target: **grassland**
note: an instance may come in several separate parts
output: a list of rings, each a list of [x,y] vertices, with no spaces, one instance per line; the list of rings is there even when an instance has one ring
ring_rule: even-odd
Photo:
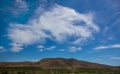
[[[1,67],[0,70],[0,74],[120,74],[120,71],[119,70],[107,69],[82,69],[84,68],[80,69],[43,69],[36,67]]]

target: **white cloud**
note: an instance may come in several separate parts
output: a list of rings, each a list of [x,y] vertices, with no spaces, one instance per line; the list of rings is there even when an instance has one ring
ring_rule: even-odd
[[[39,50],[41,52],[45,50],[52,50],[56,48],[56,46],[52,45],[54,46],[46,47],[42,45],[38,45],[37,47]]]
[[[104,46],[105,45],[95,47],[94,50],[99,50],[103,49],[116,48],[120,48],[120,44],[116,44],[112,45]]]
[[[43,52],[45,48],[46,47],[42,45],[38,45],[37,47],[39,50],[39,52]]]
[[[66,49],[61,49],[58,51],[64,52],[65,50]]]
[[[120,57],[111,57],[111,59],[118,60],[120,60]]]
[[[42,48],[46,48],[42,45],[38,45],[37,48],[44,49]]]
[[[52,50],[56,48],[56,46],[53,46],[46,48],[46,50]]]
[[[82,50],[82,48],[81,47],[77,47],[73,46],[69,48],[69,52],[76,52]]]
[[[18,43],[11,43],[12,49],[10,50],[14,52],[18,52],[24,49],[23,48],[22,46],[24,45]]]
[[[43,42],[47,40],[45,39],[51,39],[49,40],[55,41],[59,43],[62,43],[67,42],[68,39],[73,36],[76,37],[71,43],[73,42],[73,44],[80,44],[82,42],[86,41],[88,39],[92,38],[94,32],[100,31],[97,25],[93,22],[93,15],[92,17],[91,13],[87,14],[82,14],[77,12],[73,9],[70,8],[57,5],[55,5],[52,9],[48,11],[44,11],[43,14],[38,17],[31,20],[26,24],[11,24],[11,27],[9,29],[9,35],[8,33],[9,38],[14,42],[12,43],[16,43],[24,45],[29,45],[38,42],[45,43]],[[84,22],[84,24],[80,23],[83,22]],[[39,10],[38,12],[40,12]],[[76,23],[77,22],[79,23]]]

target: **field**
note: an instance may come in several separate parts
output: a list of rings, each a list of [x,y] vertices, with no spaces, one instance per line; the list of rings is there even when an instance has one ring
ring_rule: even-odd
[[[66,69],[43,69],[36,67],[5,67],[7,68],[3,67],[1,68],[0,69],[0,74],[120,74],[120,71],[119,70],[105,69],[68,69],[70,70]]]

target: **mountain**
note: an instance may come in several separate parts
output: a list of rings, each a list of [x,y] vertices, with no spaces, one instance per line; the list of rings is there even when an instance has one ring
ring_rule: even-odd
[[[103,65],[94,63],[92,63],[84,61],[82,61],[74,59],[58,58],[45,58],[47,59],[43,59],[38,62],[40,64],[37,64],[41,67],[46,69],[47,68],[51,68],[49,69],[53,68],[51,69],[61,68],[59,69],[64,68],[66,69],[67,67],[67,69],[74,68],[108,68],[112,66]]]
[[[115,67],[101,64],[94,63],[83,61],[70,58],[46,58],[44,59],[43,59],[37,62],[2,62],[0,63],[0,67],[39,67],[43,69],[71,69],[86,68],[114,68],[115,69],[119,67]]]

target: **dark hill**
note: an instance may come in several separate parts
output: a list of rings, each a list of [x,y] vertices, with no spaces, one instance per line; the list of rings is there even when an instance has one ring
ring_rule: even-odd
[[[87,62],[86,61],[82,61],[74,59],[70,59],[60,58],[45,58],[47,59],[43,59],[38,62],[39,64],[38,65],[43,68],[51,68],[49,69],[53,68],[51,69],[62,68],[68,68],[66,69],[75,68],[107,68],[111,67],[111,66],[99,64]]]
[[[69,69],[84,68],[112,68],[116,69],[116,67],[106,65],[94,63],[83,61],[78,60],[74,59],[60,58],[46,58],[44,59],[43,59],[37,62],[2,62],[0,63],[0,67],[39,67],[45,69]]]

